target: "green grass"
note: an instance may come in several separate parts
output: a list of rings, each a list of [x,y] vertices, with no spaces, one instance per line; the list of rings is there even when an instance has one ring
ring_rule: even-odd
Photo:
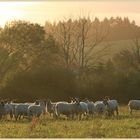
[[[121,107],[120,109],[120,113],[119,117],[113,117],[109,118],[107,117],[99,117],[95,116],[92,120],[91,118],[87,120],[85,119],[78,121],[80,120],[67,120],[62,118],[57,120],[52,118],[47,115],[46,116],[42,116],[39,120],[30,122],[29,120],[23,119],[19,121],[15,122],[15,120],[1,120],[0,125],[0,137],[3,138],[140,138],[140,111],[136,111],[133,115],[129,115],[128,109],[125,107]]]

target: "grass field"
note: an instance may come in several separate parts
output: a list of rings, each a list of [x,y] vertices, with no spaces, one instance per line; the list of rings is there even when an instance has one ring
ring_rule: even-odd
[[[38,120],[36,120],[29,122],[29,120],[25,119],[15,122],[15,120],[1,120],[0,125],[0,137],[3,138],[140,138],[140,111],[135,111],[133,115],[129,115],[128,108],[123,106],[119,108],[120,112],[120,113],[119,117],[110,117],[112,118],[99,117],[95,116],[92,120],[91,118],[87,120],[75,120],[57,119],[57,120],[52,118],[47,115],[43,116]]]

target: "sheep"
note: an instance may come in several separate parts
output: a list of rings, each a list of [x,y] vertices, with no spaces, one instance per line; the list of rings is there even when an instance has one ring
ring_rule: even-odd
[[[50,102],[52,101],[48,99],[46,102],[47,107],[47,111],[48,113],[49,111],[50,117],[52,113],[54,117],[55,115],[55,106],[57,102]],[[64,101],[63,101],[63,103],[69,103]]]
[[[79,101],[79,99],[77,98],[74,99],[73,100],[72,98],[71,103],[76,103],[78,106],[76,115],[77,115],[80,120],[82,116],[83,115],[84,115],[88,117],[89,113],[88,107],[87,103],[83,102],[84,101]]]
[[[11,120],[13,118],[14,110],[14,109],[11,103],[6,103],[4,106],[4,115],[10,115]]]
[[[13,116],[15,117],[15,107],[21,103],[16,103],[10,102],[10,104],[12,107]]]
[[[95,112],[95,108],[94,103],[88,100],[89,99],[84,99],[84,102],[87,104],[89,112],[89,116],[90,114],[92,118]]]
[[[78,98],[75,98],[75,101],[78,106],[77,113],[76,113],[78,116],[80,120],[83,114],[84,115],[88,117],[89,113],[88,106],[85,102],[81,101],[80,102]]]
[[[12,100],[9,104],[10,107],[11,105],[12,109],[12,114],[14,115],[15,119],[16,120],[20,119],[22,115],[23,117],[27,116],[27,111],[29,106],[34,104],[36,103],[13,103]]]
[[[79,100],[75,100],[77,101],[72,101],[71,103],[65,102],[57,102],[55,106],[55,114],[58,118],[62,113],[62,115],[66,115],[68,118],[72,117],[70,118],[74,118],[74,114],[76,114],[78,117],[80,114],[80,119],[82,114],[86,114],[88,113],[88,109],[87,104],[83,102],[79,102]]]
[[[116,111],[116,113],[117,117],[119,113],[118,110],[118,104],[117,100],[104,99],[103,103],[106,105],[108,113],[108,116],[110,116],[114,115],[114,111]]]
[[[29,118],[34,116],[35,117],[41,117],[39,116],[43,113],[46,113],[46,102],[44,101],[41,101],[37,102],[35,104],[29,105],[27,111],[28,109],[27,113],[28,111],[28,116]]]
[[[30,105],[28,104],[20,103],[18,104],[14,105],[16,104],[12,105],[15,107],[14,113],[15,117],[15,120],[17,120],[21,118],[22,115],[23,117],[29,115],[27,114],[28,108]]]
[[[58,118],[62,113],[62,115],[66,115],[68,117],[73,114],[74,106],[75,108],[75,103],[61,102],[57,102],[55,105],[54,110],[55,108],[55,114]]]
[[[47,111],[50,115],[50,117],[52,113],[54,117],[54,114],[55,116],[54,110],[56,103],[52,103],[51,100],[47,100],[46,104],[47,106]]]
[[[11,120],[13,116],[13,108],[11,104],[8,99],[3,99],[5,100],[2,100],[4,106],[3,110],[3,114],[2,112],[3,116],[11,115],[10,116]]]
[[[94,104],[95,108],[95,112],[98,114],[104,114],[106,111],[106,107],[104,103],[102,102],[104,101],[96,101]]]
[[[132,114],[132,110],[140,110],[140,100],[130,100],[128,104],[129,110],[130,110],[130,114]]]

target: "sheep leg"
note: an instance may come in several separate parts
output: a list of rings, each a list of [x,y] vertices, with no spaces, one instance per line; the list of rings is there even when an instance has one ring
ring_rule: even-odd
[[[109,115],[111,114],[109,110],[107,112],[107,116],[111,116]]]
[[[109,111],[109,116],[112,116],[113,115],[113,111]]]
[[[87,113],[85,115],[87,120],[90,116],[90,115],[91,114]]]
[[[70,114],[69,117],[70,120],[74,119],[73,118],[73,114]]]
[[[54,112],[53,114],[53,118],[57,118],[57,116]]]
[[[15,120],[17,121],[18,120],[18,116],[15,116]]]
[[[71,119],[71,115],[70,114],[66,116],[68,117],[65,119],[70,120]]]
[[[113,109],[111,112],[111,116],[115,116]]]
[[[82,114],[79,114],[79,120],[81,120],[82,116]]]
[[[130,115],[132,115],[132,109],[130,109]]]
[[[19,121],[21,118],[21,113],[19,116]]]
[[[73,114],[73,118],[75,114],[77,120],[78,118],[79,120],[79,115],[80,114],[77,113]]]
[[[116,108],[116,112],[117,116],[119,115],[118,108]]]
[[[10,113],[10,117],[12,120],[13,116],[13,113],[11,111]]]

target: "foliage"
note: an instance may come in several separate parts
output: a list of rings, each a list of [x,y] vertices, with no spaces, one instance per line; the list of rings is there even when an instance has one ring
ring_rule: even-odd
[[[44,27],[37,24],[24,21],[14,21],[5,25],[5,27],[0,30],[0,94],[2,98],[16,98],[21,101],[28,100],[34,100],[38,98],[50,98],[53,100],[69,100],[69,97],[79,97],[82,99],[86,97],[94,100],[101,99],[105,96],[110,96],[111,98],[115,98],[124,103],[133,98],[139,98],[140,70],[139,37],[140,31],[138,26],[134,22],[130,22],[128,18],[123,19],[119,17],[107,19],[106,17],[102,22],[97,17],[93,21],[89,18],[84,17],[76,20],[69,19],[65,21],[60,21],[54,24],[47,22]],[[135,41],[132,43],[120,40],[130,38]],[[116,44],[115,48],[107,47],[115,43],[114,40],[118,40]],[[127,31],[128,37],[125,33],[126,29]]]

